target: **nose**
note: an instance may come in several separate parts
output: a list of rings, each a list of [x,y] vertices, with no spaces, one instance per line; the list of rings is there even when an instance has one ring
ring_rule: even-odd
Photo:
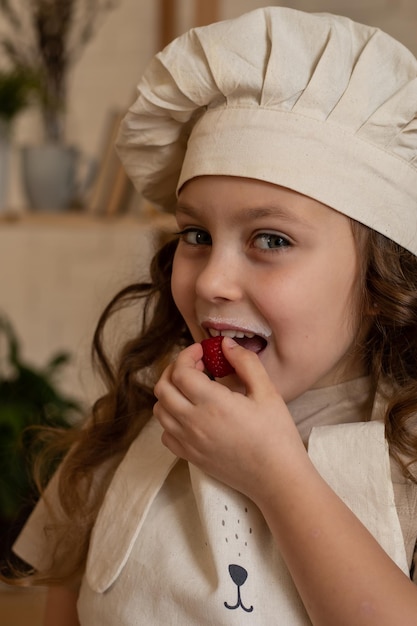
[[[235,301],[242,298],[242,285],[243,273],[236,255],[223,253],[212,248],[211,254],[207,259],[198,276],[196,282],[196,292],[197,296],[208,301],[226,300],[231,301]]]

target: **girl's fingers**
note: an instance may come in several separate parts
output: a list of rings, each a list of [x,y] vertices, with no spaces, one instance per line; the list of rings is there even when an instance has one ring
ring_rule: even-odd
[[[168,431],[164,431],[161,437],[161,440],[164,446],[168,448],[175,456],[182,458],[186,458],[186,454],[184,448],[178,439],[169,432]]]
[[[200,343],[196,343],[189,346],[180,352],[176,360],[176,364],[186,367],[203,371],[204,367],[202,361],[203,351],[202,347]]]
[[[255,399],[260,399],[265,398],[265,394],[272,392],[276,395],[276,390],[258,356],[253,352],[244,348],[232,339],[228,337],[224,337],[222,344],[222,349],[225,356],[235,370],[237,375],[244,384],[246,389],[246,395]]]
[[[180,352],[176,359],[164,371],[161,376],[160,381],[167,381],[171,380],[174,371],[179,367],[183,367],[189,370],[197,370],[202,371],[204,370],[204,366],[202,362],[202,349],[201,344],[193,344]],[[159,381],[155,384],[155,394],[157,396]]]
[[[203,350],[200,344],[193,344],[182,351],[174,363],[170,364],[161,377],[155,387],[155,395],[160,403],[155,406],[155,414],[165,429],[174,432],[170,422],[161,417],[159,405],[174,419],[184,427],[196,417],[195,408],[208,411],[208,408],[229,406],[231,401],[231,393],[229,389],[210,380],[203,372],[204,368],[202,361]],[[256,354],[245,349],[229,338],[225,337],[222,346],[225,355],[233,367],[245,387],[247,397],[259,403],[265,402],[268,397],[277,397],[277,392],[260,360]]]
[[[179,417],[184,416],[201,397],[204,393],[204,386],[211,382],[203,372],[204,366],[201,359],[202,355],[202,351],[201,344],[193,344],[182,351],[178,356],[176,360],[167,367],[154,387],[154,394],[159,401],[171,414]]]
[[[181,428],[180,424],[176,418],[168,411],[167,411],[162,403],[158,401],[154,406],[153,412],[155,416],[158,420],[163,428],[178,436],[180,433]]]
[[[178,355],[175,361],[165,370],[160,379],[156,384],[154,389],[154,393],[159,400],[176,390],[179,392],[193,404],[203,396],[209,391],[206,387],[211,382],[204,373],[204,366],[202,360],[203,353],[201,344],[197,343],[187,347]]]

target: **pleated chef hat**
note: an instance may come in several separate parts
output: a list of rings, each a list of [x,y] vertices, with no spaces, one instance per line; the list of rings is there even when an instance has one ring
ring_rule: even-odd
[[[172,210],[176,200],[176,192],[187,180],[200,175],[228,175],[254,178],[284,186],[311,197],[367,225],[417,254],[417,61],[404,46],[378,29],[356,23],[345,17],[307,13],[280,7],[270,7],[253,11],[237,18],[194,29],[173,41],[151,61],[138,87],[139,95],[122,123],[117,143],[117,149],[128,174],[145,197],[166,210]]]

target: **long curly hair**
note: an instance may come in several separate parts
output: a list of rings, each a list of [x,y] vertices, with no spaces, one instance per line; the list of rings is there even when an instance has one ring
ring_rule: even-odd
[[[364,261],[362,316],[372,310],[372,322],[363,349],[369,371],[374,381],[380,383],[380,391],[385,397],[386,404],[385,423],[385,431],[391,455],[398,463],[407,479],[417,482],[415,467],[417,460],[417,272],[417,257],[383,235],[363,226],[355,225],[354,232],[360,229],[365,243],[363,251]]]
[[[66,573],[66,579],[82,572],[87,554],[90,534],[108,483],[123,455],[151,416],[154,402],[153,387],[168,362],[179,350],[192,342],[192,338],[172,298],[171,285],[172,264],[177,244],[177,239],[170,239],[160,249],[152,260],[150,282],[133,284],[121,290],[106,307],[99,320],[93,342],[93,357],[108,390],[93,406],[91,414],[82,426],[54,437],[49,446],[49,455],[68,451],[59,473],[58,494],[68,522],[60,530],[68,537],[76,537],[76,541],[68,544],[78,546],[78,554],[71,558],[71,570]],[[417,461],[417,436],[414,428],[417,411],[417,257],[385,237],[352,220],[352,228],[362,264],[360,279],[361,313],[363,319],[371,320],[370,328],[360,347],[370,375],[375,382],[385,381],[389,382],[385,419],[386,433],[391,452],[407,478],[416,482],[410,466]],[[141,332],[124,344],[114,363],[105,350],[105,330],[111,318],[124,309],[142,302]],[[98,469],[106,467],[102,489],[93,489],[94,477]],[[32,579],[41,584],[57,582],[56,577],[35,574]]]

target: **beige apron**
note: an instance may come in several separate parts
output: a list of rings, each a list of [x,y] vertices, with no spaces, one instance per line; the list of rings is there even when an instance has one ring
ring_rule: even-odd
[[[118,469],[107,493],[93,532],[85,575],[80,594],[78,606],[81,626],[168,625],[260,625],[305,626],[311,623],[268,529],[256,506],[247,498],[205,475],[194,467],[176,459],[160,442],[161,428],[153,419],[133,444]],[[367,527],[401,569],[408,574],[404,544],[394,501],[388,452],[382,422],[372,422],[318,427],[313,429],[309,442],[309,454],[318,471]]]

